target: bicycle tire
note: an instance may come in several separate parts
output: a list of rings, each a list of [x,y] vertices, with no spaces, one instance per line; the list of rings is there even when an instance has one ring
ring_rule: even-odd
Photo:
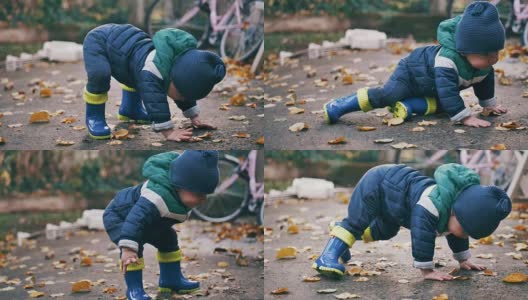
[[[204,22],[203,24],[197,24],[189,23],[188,22],[189,26],[183,26],[179,28],[192,34],[196,38],[197,42],[197,48],[203,48],[207,46],[207,40],[210,33],[210,21],[207,15],[204,19],[202,15]],[[153,26],[152,22],[154,10],[158,4],[163,2],[159,0],[156,0],[150,4],[146,12],[144,23],[145,29],[147,33],[152,36],[159,30],[166,28],[175,28],[170,26]],[[170,24],[175,24],[179,18],[175,18]],[[197,17],[195,16],[189,21],[191,21]],[[198,14],[203,14],[202,12],[198,12]]]
[[[203,220],[211,222],[225,222],[230,221],[238,217],[243,212],[250,197],[250,192],[249,181],[245,178],[240,177],[221,194],[216,193],[208,196],[207,202],[192,209],[193,214]],[[220,176],[221,176],[220,182],[222,182],[233,174],[233,170],[236,170],[239,165],[238,162],[224,156],[219,159],[219,168],[221,172]],[[222,212],[217,208],[226,207],[228,200],[230,209],[226,212]],[[230,190],[232,193],[234,188],[238,189],[237,194],[229,194]],[[240,190],[241,187],[244,190]]]
[[[241,29],[227,29],[224,33],[222,37],[219,49],[220,53],[222,57],[228,57],[235,60],[244,62],[248,60],[255,55],[258,51],[260,46],[264,40],[264,16],[263,11],[260,16],[254,16],[250,15],[260,9],[256,8],[256,1],[250,1],[248,5],[242,12],[242,21],[244,22],[247,18],[252,17],[259,18],[258,22],[253,26],[249,26],[250,29],[255,31],[258,34],[248,34],[248,36],[255,36],[256,38],[253,44],[250,46],[248,51],[244,51],[241,55],[233,55],[232,52],[239,52],[228,50],[226,48],[228,44],[226,40]],[[236,17],[232,16],[228,22],[228,24],[232,24],[236,21]],[[237,43],[237,46],[240,46],[240,43]]]
[[[523,47],[524,47],[528,46],[528,21],[527,21],[524,26],[524,29],[521,35],[521,42]]]

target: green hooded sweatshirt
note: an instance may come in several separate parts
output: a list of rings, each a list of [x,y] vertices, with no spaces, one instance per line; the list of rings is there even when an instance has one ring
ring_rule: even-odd
[[[458,16],[444,21],[439,24],[437,32],[437,39],[441,46],[442,46],[435,61],[435,67],[444,67],[455,68],[459,76],[459,80],[464,86],[468,86],[474,83],[482,81],[484,77],[488,75],[492,69],[491,67],[481,70],[473,68],[466,58],[456,51],[455,33],[458,24],[463,16]]]
[[[191,49],[195,49],[197,46],[197,41],[192,35],[182,30],[172,28],[168,28],[159,31],[154,35],[153,42],[156,52],[153,61],[154,64],[160,72],[164,83],[165,91],[167,91],[170,84],[170,72],[175,60],[182,54]]]
[[[440,233],[447,232],[448,222],[451,215],[451,209],[457,197],[463,190],[472,185],[476,185],[480,184],[480,177],[476,172],[462,165],[453,163],[440,166],[434,173],[434,178],[436,182],[436,185],[429,195],[429,197],[439,213],[439,220],[437,230]]]
[[[177,192],[170,184],[170,163],[180,155],[176,152],[167,152],[152,156],[144,163],[142,175],[148,179],[143,185],[141,191],[141,195],[156,205],[162,217],[173,219],[177,221],[182,222],[186,220],[190,211],[181,201]]]

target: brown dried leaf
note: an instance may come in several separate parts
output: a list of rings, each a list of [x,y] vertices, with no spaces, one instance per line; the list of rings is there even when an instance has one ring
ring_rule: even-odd
[[[47,98],[47,97],[51,97],[52,93],[51,89],[49,88],[44,88],[40,90],[40,97]]]
[[[444,293],[445,294],[441,294],[433,297],[433,300],[447,300],[449,299],[448,295]]]
[[[81,266],[87,267],[92,265],[92,259],[90,257],[86,256],[84,257],[82,257],[80,263]]]
[[[507,150],[507,148],[505,144],[496,144],[492,146],[491,145],[490,150]]]
[[[123,141],[119,140],[112,140],[106,144],[113,146],[118,145],[122,145],[123,143]]]
[[[89,292],[91,291],[92,283],[90,280],[79,280],[81,281],[74,282],[72,283],[72,287],[71,289],[73,293],[80,293]]]
[[[120,130],[113,132],[112,136],[116,139],[124,139],[128,138],[129,131],[125,129],[120,129]]]
[[[33,290],[28,293],[30,298],[39,298],[44,296],[46,295],[42,292],[37,291]]]
[[[279,288],[277,289],[272,291],[271,294],[276,295],[287,294],[289,293],[288,288],[284,287],[283,288]]]
[[[242,106],[244,105],[246,101],[246,96],[243,94],[240,93],[236,94],[229,99],[229,104],[232,106]]]
[[[32,113],[30,117],[29,123],[46,123],[50,122],[50,116],[49,112],[45,111],[40,111],[38,112]]]
[[[61,138],[60,138],[56,140],[56,145],[63,146],[70,146],[75,144],[75,142],[74,141],[64,140]]]
[[[415,127],[410,130],[413,132],[420,132],[425,131],[425,128],[420,126],[416,127]]]
[[[67,124],[71,124],[77,121],[77,119],[73,117],[68,117],[63,119],[62,118],[61,123]]]
[[[347,292],[343,293],[337,295],[334,295],[335,298],[343,300],[348,299],[360,298],[360,296],[356,294],[352,294]]]
[[[387,120],[387,125],[390,126],[395,126],[400,125],[404,123],[404,119],[402,118],[392,118]]]
[[[393,144],[390,146],[396,149],[404,149],[413,148],[417,148],[417,146],[413,144],[409,144],[405,142],[399,142],[401,143]]]
[[[299,227],[297,226],[299,225],[293,224],[288,227],[287,232],[290,234],[298,234],[300,231]]]
[[[342,137],[338,137],[332,140],[328,141],[328,144],[334,145],[339,144],[345,144],[346,142],[346,140],[344,136],[340,136]]]
[[[305,109],[296,107],[290,107],[289,109],[288,107],[289,113],[290,114],[300,114],[305,112]]]
[[[320,281],[321,278],[319,277],[315,276],[313,277],[303,277],[303,282],[316,282]]]
[[[354,79],[353,79],[352,75],[348,74],[342,77],[342,83],[345,85],[350,85],[354,83]]]
[[[250,136],[250,134],[248,133],[243,132],[239,132],[237,133],[231,136],[234,136],[232,137],[243,138],[249,138]]]
[[[423,120],[420,122],[418,122],[418,125],[421,126],[433,126],[437,124],[437,122],[435,121],[427,121]]]
[[[337,289],[333,289],[332,288],[328,289],[323,289],[317,290],[317,293],[322,294],[328,294],[333,293],[337,291]]]
[[[260,145],[264,145],[264,136],[260,137],[258,140],[257,138],[256,144]]]

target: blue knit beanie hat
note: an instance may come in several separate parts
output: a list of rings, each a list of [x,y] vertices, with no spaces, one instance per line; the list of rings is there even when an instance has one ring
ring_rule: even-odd
[[[453,206],[454,213],[457,219],[466,233],[473,238],[477,239],[488,236],[495,231],[501,221],[508,216],[512,209],[511,200],[505,191],[495,186],[490,186],[472,185],[460,193],[457,197]]]
[[[476,1],[467,6],[461,19],[457,26],[455,34],[456,46],[456,50],[461,53],[468,54],[485,54],[499,51],[504,48],[505,36],[505,30],[499,18],[499,15],[496,7],[487,1]]]
[[[172,82],[183,97],[187,100],[198,100],[207,96],[215,85],[225,77],[226,73],[226,68],[224,63],[220,57],[212,52],[194,49],[191,49],[186,52],[176,59],[170,71],[170,77]]]
[[[218,157],[218,152],[213,150],[204,151],[194,150],[187,150],[171,162],[170,167],[170,180],[171,184],[174,188],[186,190],[197,193],[204,194],[210,194],[214,192],[219,180]]]

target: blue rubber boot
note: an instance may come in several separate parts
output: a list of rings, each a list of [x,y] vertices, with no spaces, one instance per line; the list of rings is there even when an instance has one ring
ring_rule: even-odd
[[[354,236],[344,228],[336,225],[331,232],[332,237],[331,237],[322,253],[315,261],[311,267],[322,275],[333,278],[340,278],[345,275],[345,266],[340,263],[339,259],[343,254],[346,251],[352,246],[355,241]]]
[[[343,253],[340,257],[343,262],[344,263],[346,264],[349,260],[350,262],[351,256],[350,252],[347,248],[347,250],[343,252]],[[342,222],[334,222],[334,221],[330,223],[329,226],[330,231],[332,231],[335,226],[340,226],[340,223]]]
[[[142,271],[144,267],[144,262],[143,258],[139,258],[138,262],[127,265],[127,270],[125,274],[125,280],[127,287],[126,295],[128,300],[151,300],[152,298],[144,291],[143,286]]]
[[[437,109],[437,104],[435,98],[427,97],[414,97],[412,98],[407,98],[403,100],[396,102],[392,108],[393,117],[397,118],[401,118],[405,120],[409,120],[414,114],[422,116],[436,113]]]
[[[118,114],[118,119],[122,121],[131,121],[143,124],[150,124],[148,114],[142,104],[141,99],[139,95],[136,90],[125,85],[121,85],[123,90],[122,91],[122,98]]]
[[[86,103],[86,124],[90,136],[95,139],[111,139],[111,131],[106,122],[105,117],[105,104],[108,98],[107,93],[101,94],[93,94],[89,92],[85,88],[84,92],[83,97]]]
[[[328,124],[335,124],[341,116],[348,113],[358,111],[362,111],[366,112],[373,109],[371,105],[368,98],[367,88],[360,88],[357,93],[350,96],[343,97],[326,103],[324,106],[325,119]]]
[[[187,280],[182,273],[180,262],[182,258],[182,254],[181,250],[171,252],[158,252],[157,257],[160,266],[159,289],[159,293],[173,293],[184,294],[191,293],[199,289],[200,285],[199,282]]]

